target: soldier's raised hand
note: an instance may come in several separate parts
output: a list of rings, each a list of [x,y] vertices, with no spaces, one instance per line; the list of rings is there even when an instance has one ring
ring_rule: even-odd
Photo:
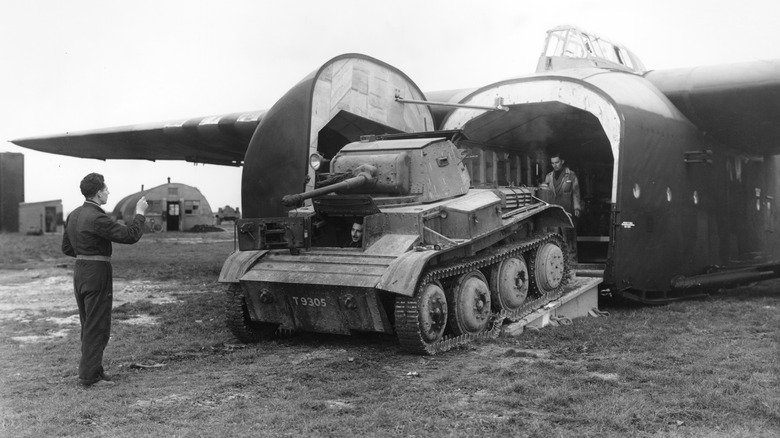
[[[136,205],[136,209],[135,210],[136,214],[145,215],[145,213],[148,207],[148,204],[144,195],[139,200]]]

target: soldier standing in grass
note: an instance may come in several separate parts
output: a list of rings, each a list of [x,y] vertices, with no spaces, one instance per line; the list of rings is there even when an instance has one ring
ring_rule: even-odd
[[[76,257],[74,272],[74,291],[80,315],[82,352],[79,368],[79,383],[84,386],[115,384],[104,372],[102,364],[103,353],[110,336],[112,303],[113,297],[112,267],[110,259],[112,252],[112,242],[131,244],[135,243],[143,236],[144,215],[148,205],[144,196],[136,204],[135,216],[129,225],[122,225],[110,218],[100,206],[107,203],[109,192],[102,175],[90,172],[80,183],[81,192],[86,198],[84,204],[73,211],[67,218],[62,244],[62,250],[67,256]]]

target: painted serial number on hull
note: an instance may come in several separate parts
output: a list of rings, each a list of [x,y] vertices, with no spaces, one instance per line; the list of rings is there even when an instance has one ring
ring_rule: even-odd
[[[322,298],[300,297],[293,296],[292,299],[296,305],[316,307],[327,307],[326,299]]]

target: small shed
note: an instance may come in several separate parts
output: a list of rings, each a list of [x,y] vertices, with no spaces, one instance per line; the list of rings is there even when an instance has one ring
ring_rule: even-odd
[[[146,224],[147,231],[161,232],[168,231],[187,231],[199,225],[214,225],[214,214],[207,200],[197,188],[179,183],[171,183],[170,178],[168,183],[146,190],[141,191],[128,196],[119,201],[113,211],[113,215],[118,220],[131,220],[135,214],[135,207],[138,201],[142,196],[146,196],[149,206],[146,212]]]
[[[20,153],[15,153],[5,152],[0,154],[0,232],[13,232],[26,231],[18,229],[19,221],[19,205],[25,201],[24,192],[24,155]]]
[[[61,200],[46,201],[26,203],[19,203],[19,232],[34,235],[38,235],[48,233],[62,233],[64,224],[63,219],[63,209]]]

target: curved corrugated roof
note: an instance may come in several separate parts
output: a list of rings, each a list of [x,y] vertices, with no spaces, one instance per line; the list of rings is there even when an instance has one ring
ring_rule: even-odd
[[[197,200],[201,201],[201,208],[203,211],[208,210],[211,215],[211,208],[203,194],[195,187],[180,183],[166,183],[147,190],[140,191],[122,198],[114,208],[113,213],[116,218],[133,217],[135,210],[135,205],[142,196],[146,196],[147,201],[159,201],[164,199],[189,200]],[[173,196],[169,194],[169,190],[173,188],[177,189],[177,195]]]

